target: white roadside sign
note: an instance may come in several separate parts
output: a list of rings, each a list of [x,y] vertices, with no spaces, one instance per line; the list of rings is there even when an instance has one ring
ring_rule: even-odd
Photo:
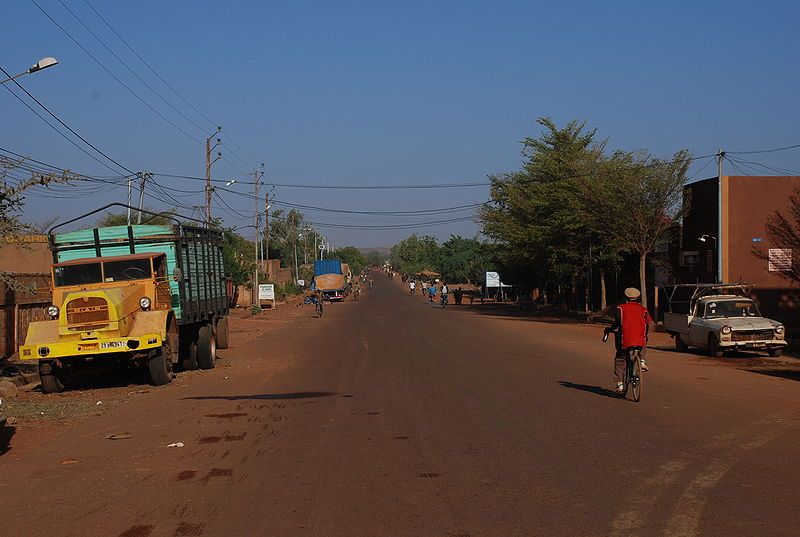
[[[500,275],[496,272],[486,272],[486,288],[495,287],[501,287]]]
[[[275,300],[275,288],[274,284],[259,284],[259,300]]]

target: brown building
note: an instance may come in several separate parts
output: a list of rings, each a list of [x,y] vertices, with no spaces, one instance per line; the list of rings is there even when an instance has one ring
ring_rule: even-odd
[[[768,217],[778,211],[788,215],[791,195],[800,187],[800,176],[721,176],[695,182],[685,186],[684,197],[690,198],[690,210],[683,223],[676,277],[680,283],[742,282],[754,285],[754,297],[758,302],[763,314],[783,321],[796,335],[800,330],[798,311],[800,307],[800,290],[780,275],[780,266],[800,253],[779,249],[768,240],[765,227]],[[765,252],[771,259],[766,261],[753,254],[755,249]]]
[[[10,239],[5,242],[0,242],[0,271],[15,273],[49,273],[52,262],[52,255],[48,246],[48,239],[46,235],[26,235],[19,238],[19,242]]]

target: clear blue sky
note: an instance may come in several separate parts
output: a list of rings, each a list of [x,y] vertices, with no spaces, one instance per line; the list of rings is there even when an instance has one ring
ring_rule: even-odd
[[[89,0],[161,75],[267,168],[271,181],[282,183],[369,184],[480,182],[490,173],[513,170],[520,165],[520,139],[540,133],[534,119],[548,115],[560,123],[579,118],[598,128],[613,148],[645,148],[664,157],[685,146],[699,155],[725,150],[750,150],[800,143],[798,96],[800,53],[796,38],[800,4],[793,2],[499,2],[235,2],[165,1],[107,2]],[[44,55],[56,56],[62,64],[19,81],[77,131],[128,168],[203,176],[204,150],[142,105],[62,33],[30,0],[6,0],[0,25],[0,66],[16,74]],[[485,201],[488,190],[481,188],[415,191],[320,191],[277,188],[275,198],[295,203],[353,210],[420,210]],[[62,139],[3,89],[0,93],[0,146],[83,173],[112,174]],[[204,135],[156,97],[109,54],[56,0],[35,1],[143,98],[197,139]],[[63,0],[75,13],[165,98],[203,127],[214,127],[171,94],[120,42],[82,0]],[[92,198],[28,200],[25,217],[33,222],[55,214],[66,219],[108,201],[124,201],[123,188]],[[390,246],[411,232],[322,229],[336,245]],[[443,219],[451,215],[383,218],[305,212],[315,222],[374,224]],[[800,170],[800,150],[752,157],[760,162]],[[474,235],[479,227],[470,221],[421,230],[445,239],[451,233]],[[201,181],[157,178],[162,184],[182,190],[200,190]],[[252,200],[222,192],[233,208],[253,214]],[[242,178],[227,161],[214,164],[214,178]],[[215,210],[230,225],[251,224],[251,219],[225,215],[215,199]],[[203,204],[202,194],[181,194],[182,204]],[[221,151],[241,170],[248,169],[224,147]],[[711,164],[697,177],[714,175]],[[248,193],[246,184],[232,187]]]

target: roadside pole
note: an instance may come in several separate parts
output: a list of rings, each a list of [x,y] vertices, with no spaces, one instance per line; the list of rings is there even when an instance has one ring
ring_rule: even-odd
[[[144,193],[146,182],[148,178],[152,177],[152,174],[147,172],[139,172],[140,182],[140,190],[139,207],[139,211],[137,217],[137,224],[141,224],[142,213],[143,207],[144,197]]]
[[[127,185],[127,225],[131,225],[131,213],[132,191],[132,176],[129,175]]]
[[[260,179],[258,170],[253,172],[254,178],[254,198],[255,202],[254,221],[255,234],[254,247],[255,270],[254,271],[253,300],[253,304],[260,307],[259,284],[258,271],[259,273],[259,245],[260,241],[259,226],[259,203],[258,194]]]

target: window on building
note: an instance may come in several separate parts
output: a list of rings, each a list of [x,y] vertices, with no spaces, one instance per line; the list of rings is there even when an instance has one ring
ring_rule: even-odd
[[[700,255],[699,251],[683,251],[681,258],[681,266],[687,268],[695,268],[699,267],[700,263]]]
[[[792,267],[792,249],[769,249],[768,254],[768,269],[770,272],[783,271],[789,271]]]

